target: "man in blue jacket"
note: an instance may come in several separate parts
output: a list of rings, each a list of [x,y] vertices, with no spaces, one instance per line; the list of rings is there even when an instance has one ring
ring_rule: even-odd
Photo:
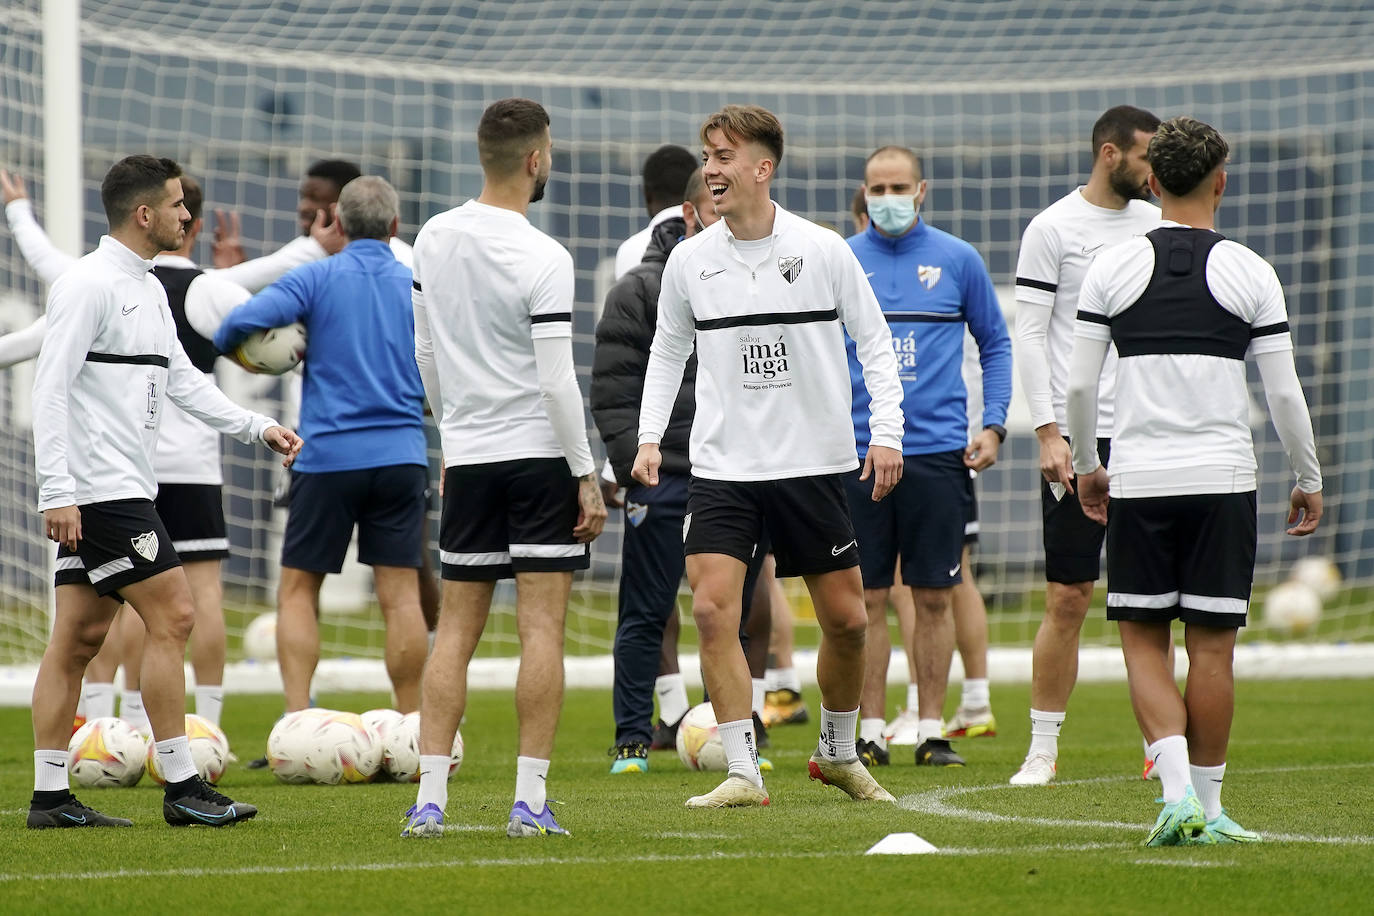
[[[386,626],[385,660],[400,712],[416,711],[427,645],[415,570],[421,566],[422,529],[428,469],[423,421],[423,389],[415,358],[410,269],[396,259],[387,244],[399,225],[396,191],[380,177],[360,177],[348,183],[339,196],[336,215],[349,242],[339,254],[295,269],[229,314],[213,339],[220,352],[229,352],[253,332],[302,322],[308,339],[300,416],[300,429],[313,431],[308,453],[293,468],[279,588],[278,655],[288,712],[308,707],[311,681],[319,657],[318,598],[325,574],[339,572],[356,524],[358,531],[358,561],[373,567],[375,588]]]
[[[963,766],[942,732],[942,714],[955,638],[950,593],[960,581],[966,519],[974,496],[969,470],[981,471],[993,464],[1006,433],[1004,425],[1011,392],[1011,343],[990,276],[973,246],[925,223],[918,214],[926,189],[919,158],[909,149],[889,145],[874,152],[865,164],[865,193],[871,222],[865,231],[849,239],[888,320],[904,390],[903,481],[886,501],[873,502],[870,483],[860,483],[857,473],[848,480],[850,508],[859,545],[861,568],[870,622],[870,640],[859,739],[859,756],[871,765],[889,760],[882,736],[888,647],[886,623],[885,612],[899,554],[903,584],[911,589],[916,608],[916,626],[908,653],[915,652],[919,706],[918,765]],[[967,394],[961,373],[965,324],[978,344],[984,379],[984,429],[968,442]],[[862,455],[868,446],[869,398],[851,340],[849,348],[857,448]]]

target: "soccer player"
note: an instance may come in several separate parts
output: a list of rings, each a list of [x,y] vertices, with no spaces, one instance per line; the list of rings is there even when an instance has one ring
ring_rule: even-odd
[[[420,783],[416,803],[407,813],[402,837],[429,837],[442,835],[450,748],[466,704],[468,666],[488,618],[496,580],[514,577],[521,656],[516,692],[519,739],[514,803],[506,827],[512,838],[565,834],[546,801],[546,779],[563,696],[563,636],[573,571],[589,567],[588,543],[600,534],[607,516],[586,434],[572,351],[573,260],[566,248],[531,225],[526,216],[530,204],[541,200],[550,171],[552,145],[548,113],[535,101],[513,97],[490,104],[480,119],[476,140],[485,183],[479,197],[430,219],[417,236],[413,290],[416,355],[431,408],[438,419],[445,460],[440,546],[444,584],[443,607],[422,690]]]
[[[29,827],[129,826],[131,821],[106,816],[79,803],[69,790],[66,750],[82,672],[103,641],[118,605],[126,599],[143,618],[148,632],[143,657],[143,691],[162,770],[167,778],[162,814],[169,824],[222,826],[255,816],[256,809],[220,794],[197,775],[184,730],[184,651],[195,613],[189,586],[167,532],[154,509],[153,452],[164,402],[169,400],[213,427],[247,441],[260,440],[292,461],[300,446],[299,438],[270,419],[235,406],[193,365],[177,339],[163,286],[151,275],[153,255],[181,247],[189,214],[184,206],[179,167],[172,160],[133,155],[116,163],[106,174],[100,190],[111,230],[98,247],[52,284],[47,311],[49,322],[34,381],[34,431],[40,508],[48,537],[58,543],[55,623],[34,686],[35,787],[27,822]]]
[[[681,146],[668,144],[660,147],[648,156],[643,164],[642,177],[644,198],[650,221],[648,226],[628,238],[618,247],[613,272],[617,281],[642,261],[650,246],[658,226],[667,220],[683,218],[686,185],[690,176],[700,167],[694,155]]]
[[[1233,654],[1238,628],[1246,624],[1257,544],[1256,465],[1250,428],[1245,362],[1248,355],[1257,365],[1274,424],[1298,481],[1290,496],[1287,534],[1302,537],[1315,531],[1323,513],[1322,480],[1309,413],[1295,367],[1284,295],[1275,271],[1258,254],[1214,231],[1215,213],[1226,189],[1228,144],[1214,128],[1190,117],[1165,121],[1148,145],[1151,190],[1160,198],[1164,225],[1101,254],[1083,279],[1067,393],[1067,409],[1079,498],[1085,512],[1109,531],[1107,618],[1118,621],[1133,708],[1160,777],[1164,806],[1145,844],[1256,842],[1261,838],[1227,816],[1220,799],[1234,705]],[[1117,351],[1117,409],[1110,478],[1094,447],[1102,366],[1113,343]],[[1184,693],[1179,693],[1167,655],[1173,619],[1182,619],[1190,664]]]
[[[859,738],[859,755],[875,765],[887,763],[884,713],[888,662],[886,609],[899,553],[902,583],[910,589],[915,608],[914,637],[906,652],[916,661],[919,712],[917,765],[962,766],[964,762],[943,735],[943,709],[955,638],[950,592],[962,577],[966,518],[971,514],[972,482],[968,471],[992,466],[1006,433],[1003,425],[1011,393],[1011,343],[993,286],[980,256],[971,245],[925,223],[918,214],[927,189],[918,156],[906,147],[885,146],[871,154],[865,164],[865,187],[870,226],[848,241],[868,277],[888,325],[904,391],[903,484],[889,500],[876,502],[872,485],[852,474],[845,481],[856,533],[871,635],[880,637],[869,651]],[[966,391],[962,373],[965,325],[978,343],[984,379],[984,428],[969,442]],[[850,345],[849,360],[853,390],[853,424],[860,454],[867,447],[871,398],[856,350]]]
[[[1158,226],[1159,209],[1147,202],[1149,166],[1145,150],[1160,121],[1151,113],[1131,106],[1116,106],[1099,117],[1092,130],[1093,165],[1089,180],[1034,217],[1024,232],[1016,272],[1018,372],[1040,445],[1041,493],[1046,584],[1046,612],[1034,640],[1031,694],[1031,742],[1026,758],[1010,782],[1014,785],[1047,785],[1055,779],[1059,736],[1077,673],[1079,636],[1098,576],[1105,528],[1083,515],[1073,489],[1065,403],[1074,320],[1083,276],[1099,252]],[[1096,430],[1102,461],[1107,463],[1113,431],[1116,357],[1111,349],[1104,364]]]
[[[301,399],[301,426],[308,443],[293,468],[278,595],[277,651],[288,712],[309,706],[311,681],[319,658],[319,594],[325,575],[340,571],[356,526],[358,534],[358,562],[372,566],[375,589],[386,626],[385,664],[400,712],[416,711],[427,646],[416,573],[421,564],[428,461],[423,423],[423,389],[415,359],[414,319],[410,302],[411,272],[395,258],[387,243],[399,223],[398,195],[384,179],[370,176],[352,179],[337,201],[337,219],[349,243],[338,255],[297,268],[227,315],[214,337],[215,346],[228,353],[253,332],[302,322],[307,330],[308,354]]]
[[[843,332],[855,338],[873,396],[872,445],[864,459],[864,479],[875,478],[874,500],[886,496],[901,478],[901,391],[889,333],[859,263],[837,235],[776,206],[768,193],[783,151],[783,129],[774,114],[757,106],[730,105],[708,118],[701,128],[705,178],[722,220],[676,247],[664,272],[655,337],[646,376],[634,477],[648,486],[659,485],[663,456],[660,445],[695,337],[697,358],[697,410],[691,437],[692,468],[684,542],[703,668],[729,766],[729,776],[714,791],[688,799],[688,808],[763,805],[770,801],[758,768],[748,667],[737,637],[746,568],[767,526],[780,576],[805,576],[822,630],[817,670],[822,700],[820,744],[809,764],[810,777],[837,786],[856,799],[893,800],[858,761],[854,743],[864,666],[865,613],[854,537],[841,478],[856,467]]]

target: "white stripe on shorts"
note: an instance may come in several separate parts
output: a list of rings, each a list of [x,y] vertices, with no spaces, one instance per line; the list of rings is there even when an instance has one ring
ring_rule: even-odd
[[[133,568],[133,561],[127,557],[122,557],[104,564],[88,572],[88,579],[94,585],[113,575]]]
[[[229,550],[229,542],[227,538],[209,538],[205,539],[193,539],[173,542],[173,549],[179,553],[184,553],[225,550]]]
[[[1124,607],[1146,609],[1166,609],[1171,608],[1179,604],[1180,592],[1174,591],[1167,593],[1150,595],[1108,592],[1107,601],[1107,607]]]
[[[980,522],[977,520],[973,520],[966,523],[964,530],[965,535],[977,534],[980,533]]]
[[[56,559],[55,570],[68,570],[72,569],[85,570],[83,560],[78,556],[67,556]]]
[[[508,564],[511,560],[511,554],[507,552],[461,553],[441,550],[441,563],[457,566],[492,566]]]
[[[1209,596],[1201,596],[1183,593],[1179,602],[1182,607],[1215,613],[1245,615],[1248,610],[1248,601],[1244,599]]]
[[[563,558],[580,557],[585,555],[587,548],[585,544],[542,545],[536,544],[511,544],[510,549],[510,556],[521,558]]]

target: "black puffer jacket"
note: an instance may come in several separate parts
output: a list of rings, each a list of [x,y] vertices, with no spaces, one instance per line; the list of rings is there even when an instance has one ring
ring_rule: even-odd
[[[650,349],[655,332],[661,280],[669,253],[686,232],[684,220],[676,218],[664,221],[654,231],[642,262],[620,278],[608,293],[602,315],[597,327],[590,400],[592,413],[618,482],[623,485],[632,485],[631,471],[637,451],[639,414]],[[691,355],[686,365],[683,380],[661,446],[663,473],[689,474],[689,440],[695,409],[696,354]]]

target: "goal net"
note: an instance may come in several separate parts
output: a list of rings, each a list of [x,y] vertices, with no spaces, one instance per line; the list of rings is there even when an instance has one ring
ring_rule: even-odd
[[[702,117],[728,102],[757,102],[780,114],[788,138],[775,193],[784,207],[850,234],[849,204],[868,151],[892,142],[920,151],[930,185],[924,218],[977,246],[1014,317],[1010,292],[1020,235],[1030,217],[1084,180],[1090,164],[1089,129],[1103,109],[1128,102],[1167,116],[1187,113],[1219,126],[1231,143],[1230,183],[1218,227],[1273,262],[1287,292],[1301,377],[1312,408],[1325,473],[1328,514],[1318,535],[1301,541],[1283,536],[1283,509],[1292,480],[1255,383],[1254,430],[1261,471],[1257,608],[1304,556],[1330,559],[1344,576],[1308,639],[1343,641],[1372,639],[1374,424],[1370,297],[1374,263],[1374,65],[1366,53],[1374,34],[1374,8],[1362,2],[1312,1],[1298,15],[1282,4],[1087,2],[775,2],[516,0],[454,4],[445,0],[258,0],[205,4],[152,0],[84,0],[81,27],[85,240],[88,249],[104,231],[97,191],[104,169],[119,156],[144,151],[174,157],[205,186],[206,208],[238,212],[251,255],[269,252],[294,237],[296,184],[317,157],[345,157],[390,180],[402,195],[402,236],[410,241],[425,219],[479,192],[474,126],[486,103],[513,94],[539,99],[551,112],[556,161],[546,200],[531,210],[532,221],[570,247],[577,269],[576,357],[585,394],[595,325],[617,244],[647,223],[638,169],[648,152],[669,141],[695,150]],[[978,483],[982,525],[975,566],[998,646],[1029,646],[1044,607],[1036,443],[1018,390],[1002,458]],[[31,375],[22,365],[0,375],[0,664],[33,661],[42,651],[50,589],[35,504],[27,393]],[[270,503],[278,472],[267,453],[225,441],[224,454],[234,556],[225,566],[231,658],[247,621],[272,606],[283,512]],[[44,201],[40,0],[11,0],[0,13],[0,165],[27,177],[41,218]],[[578,583],[567,632],[570,654],[608,654],[614,631],[621,523],[614,516]],[[365,570],[352,568],[326,589],[323,635],[326,656],[380,657],[383,638]],[[13,329],[39,315],[45,291],[5,233],[0,231],[0,322]],[[269,410],[283,410],[281,386],[222,367],[219,378],[232,395]],[[510,592],[501,589],[482,653],[508,655],[516,648]],[[1115,635],[1098,619],[1085,629],[1086,644],[1108,645]],[[796,589],[799,643],[806,644],[807,604]],[[1243,639],[1275,638],[1261,618]],[[210,263],[208,231],[199,260]]]

